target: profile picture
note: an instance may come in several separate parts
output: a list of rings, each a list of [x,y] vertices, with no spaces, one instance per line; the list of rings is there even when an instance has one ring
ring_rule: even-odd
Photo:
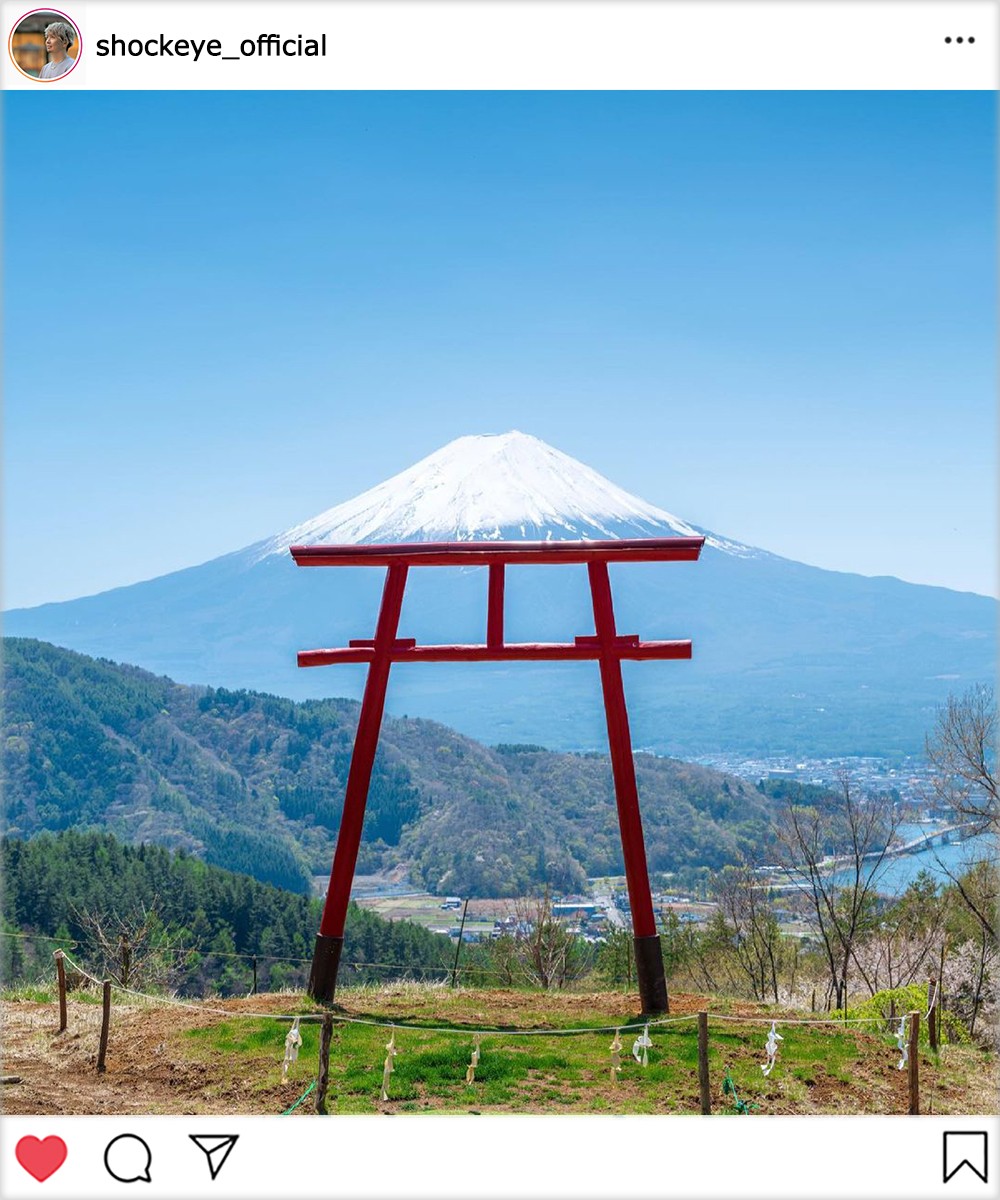
[[[40,82],[51,82],[65,78],[78,64],[81,48],[81,35],[74,22],[65,14],[56,10],[40,9],[27,13],[16,24],[10,33],[9,50],[11,59],[21,74]]]

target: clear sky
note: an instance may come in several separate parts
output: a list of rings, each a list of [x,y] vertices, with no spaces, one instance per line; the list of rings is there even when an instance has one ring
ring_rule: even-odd
[[[87,594],[206,560],[275,533],[363,490],[459,435],[520,429],[546,440],[651,502],[716,532],[819,566],[996,594],[996,99],[989,93],[654,93],[424,94],[11,92],[5,98],[5,608]]]

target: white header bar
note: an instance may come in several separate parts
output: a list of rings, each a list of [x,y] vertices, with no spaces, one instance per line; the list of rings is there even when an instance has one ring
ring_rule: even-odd
[[[318,0],[312,2],[241,0],[150,2],[56,0],[83,35],[79,65],[55,84],[58,89],[164,89],[427,90],[431,89],[824,90],[860,89],[987,90],[997,88],[997,3],[993,0],[538,0]],[[7,54],[0,79],[5,88],[55,90],[18,72]],[[30,6],[24,0],[3,0],[2,9],[7,40]]]

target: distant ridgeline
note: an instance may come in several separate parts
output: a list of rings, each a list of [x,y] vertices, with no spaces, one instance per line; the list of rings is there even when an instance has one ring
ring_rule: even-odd
[[[338,699],[297,702],[254,692],[186,687],[136,668],[97,660],[38,641],[7,638],[3,681],[6,718],[3,771],[6,800],[4,832],[20,838],[72,828],[108,830],[127,843],[157,843],[290,890],[308,894],[311,876],[329,873],[359,706]],[[439,893],[496,896],[524,894],[548,884],[559,893],[577,890],[587,875],[622,873],[621,851],[609,762],[602,756],[551,753],[531,744],[488,748],[435,722],[403,719],[385,721],[373,778],[358,869],[364,873],[405,863],[414,882]],[[731,776],[683,762],[638,755],[637,768],[649,864],[654,871],[721,867],[741,854],[769,861],[775,799]]]
[[[174,973],[178,982],[198,985],[195,990],[247,991],[249,961],[237,962],[235,956],[259,955],[261,983],[279,987],[307,971],[320,910],[319,902],[198,861],[182,851],[172,852],[158,846],[125,846],[111,834],[67,832],[25,840],[2,839],[3,935],[0,939],[0,966],[6,981],[39,974],[31,967],[51,971],[51,949],[10,933],[54,936],[79,943],[81,961],[94,963],[94,929],[89,917],[103,919],[106,927],[120,933],[117,917],[134,926],[148,915],[156,917],[153,941],[169,947],[173,958],[164,969],[164,979]],[[443,967],[451,962],[451,940],[407,922],[391,923],[352,905],[347,925],[351,962]]]
[[[343,644],[369,633],[379,604],[381,573],[353,566],[334,572],[298,569],[289,553],[290,545],[621,539],[705,535],[698,564],[615,564],[611,581],[620,628],[649,640],[691,638],[691,662],[623,665],[634,745],[691,759],[721,752],[747,758],[787,755],[805,758],[920,755],[937,706],[997,672],[997,600],[993,597],[812,567],[699,527],[637,496],[530,434],[513,431],[498,435],[461,437],[372,488],[273,536],[204,563],[101,593],[4,613],[5,632],[140,666],[188,684],[260,689],[303,701],[335,694],[361,698],[365,672],[360,666],[300,671],[295,651]],[[552,749],[577,752],[603,747],[606,730],[597,670],[591,663],[427,663],[393,672],[387,710],[432,718],[486,744],[539,742]],[[503,628],[509,641],[561,642],[594,629],[583,567],[524,566],[507,571]],[[479,641],[487,607],[485,569],[412,571],[400,633],[423,644]]]

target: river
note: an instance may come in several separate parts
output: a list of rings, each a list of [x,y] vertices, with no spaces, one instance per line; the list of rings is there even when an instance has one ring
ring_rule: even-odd
[[[996,846],[987,834],[944,845],[938,845],[915,854],[895,856],[887,860],[877,875],[876,886],[879,893],[886,895],[898,895],[916,879],[921,870],[927,870],[939,884],[946,885],[949,881],[949,873],[959,875],[975,862],[987,857],[996,858]],[[940,827],[932,823],[900,825],[898,837],[905,842],[913,839],[923,831],[930,831]],[[835,876],[837,882],[849,882],[847,872],[842,872]]]

